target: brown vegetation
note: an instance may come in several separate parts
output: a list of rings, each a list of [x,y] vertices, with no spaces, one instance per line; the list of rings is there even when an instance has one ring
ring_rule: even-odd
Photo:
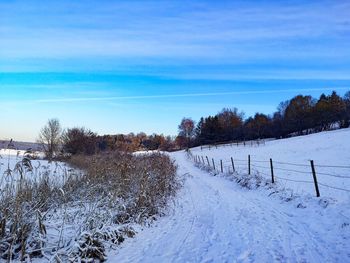
[[[73,156],[69,161],[76,169],[60,168],[56,175],[63,177],[59,182],[50,176],[49,167],[39,171],[32,167],[29,159],[26,155],[13,169],[8,168],[2,177],[4,181],[0,190],[0,258],[7,260],[18,259],[23,260],[42,256],[48,260],[56,259],[58,261],[84,261],[98,260],[103,261],[105,257],[105,243],[118,245],[128,237],[132,237],[135,233],[130,224],[151,222],[157,215],[161,214],[169,198],[174,195],[179,185],[176,179],[176,167],[169,157],[161,154],[141,155],[137,156],[124,153],[115,152],[89,156]],[[77,168],[83,172],[78,174]],[[56,163],[56,169],[61,166]],[[40,173],[35,176],[34,180],[34,173]]]

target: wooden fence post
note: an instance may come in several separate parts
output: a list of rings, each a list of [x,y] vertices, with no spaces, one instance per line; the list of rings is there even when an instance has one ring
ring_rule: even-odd
[[[214,170],[216,170],[215,165],[214,159],[212,157],[212,161]]]
[[[272,183],[274,183],[275,182],[274,177],[273,162],[271,157],[270,160],[270,165],[271,171]]]
[[[315,186],[316,194],[317,197],[320,197],[320,193],[319,191],[318,184],[317,180],[316,173],[314,165],[314,161],[312,160],[310,160],[311,166],[313,177],[314,182]]]
[[[251,159],[249,154],[248,156],[248,173],[250,176],[251,172]]]
[[[220,160],[221,168],[221,173],[223,173],[223,165],[222,160]]]
[[[202,158],[203,165],[205,165],[205,162],[203,156],[201,156],[201,160]]]
[[[233,157],[231,157],[232,169],[233,167],[233,174],[235,171],[235,169]]]
[[[206,156],[207,161],[209,168],[210,166],[210,164],[208,156]]]

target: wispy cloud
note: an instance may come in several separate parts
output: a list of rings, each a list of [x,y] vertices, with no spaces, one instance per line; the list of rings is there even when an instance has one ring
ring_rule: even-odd
[[[237,91],[221,92],[199,93],[170,94],[158,95],[131,96],[122,96],[100,97],[90,97],[68,98],[61,98],[43,99],[33,100],[30,102],[37,103],[46,103],[61,102],[65,103],[76,102],[102,101],[128,100],[133,100],[156,99],[176,98],[193,97],[200,97],[223,96],[230,95],[265,94],[285,93],[312,92],[316,91],[320,92],[324,92],[334,90],[348,90],[349,87],[328,87],[324,88],[319,88],[297,89],[273,89],[257,90]]]
[[[34,57],[59,58],[104,56],[125,57],[191,57],[207,59],[217,58],[247,60],[270,58],[274,59],[296,57],[323,57],[341,53],[349,57],[350,51],[346,40],[349,40],[350,4],[339,1],[325,2],[321,1],[293,4],[261,2],[248,3],[244,2],[214,4],[204,1],[178,5],[174,2],[133,1],[128,4],[106,2],[102,5],[98,2],[92,1],[87,5],[81,1],[73,4],[69,1],[49,3],[45,10],[21,3],[4,6],[1,15],[5,17],[0,30],[2,38],[0,48],[2,56],[15,58]],[[337,46],[337,52],[332,52],[335,42]]]

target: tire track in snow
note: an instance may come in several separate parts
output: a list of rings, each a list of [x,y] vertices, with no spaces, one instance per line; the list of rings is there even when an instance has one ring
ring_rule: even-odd
[[[185,237],[182,243],[178,249],[178,251],[181,251],[190,234],[192,230],[197,217],[195,212],[195,216],[194,216],[192,221],[191,224],[190,228]],[[188,189],[186,189],[187,192],[190,197],[190,198],[194,212],[196,210],[191,192],[188,191]],[[184,176],[189,175],[189,173],[185,173],[187,174],[184,174]]]

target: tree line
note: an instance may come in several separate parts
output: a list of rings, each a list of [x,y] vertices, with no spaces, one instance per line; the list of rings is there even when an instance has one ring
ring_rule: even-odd
[[[225,108],[216,115],[200,118],[197,124],[190,118],[184,118],[179,125],[179,133],[176,141],[181,144],[181,147],[186,147],[223,142],[250,140],[268,138],[283,138],[297,135],[301,135],[328,130],[332,128],[344,128],[349,127],[350,113],[350,90],[342,98],[334,91],[329,95],[322,94],[317,100],[311,96],[298,95],[289,100],[280,103],[277,108],[277,111],[271,115],[267,115],[262,113],[257,113],[253,116],[245,119],[245,113],[235,108]]]
[[[180,133],[175,137],[156,134],[149,135],[142,133],[134,134],[100,135],[84,127],[74,127],[63,130],[58,119],[50,119],[46,125],[41,129],[38,140],[49,159],[59,156],[82,154],[90,155],[105,151],[127,151],[132,152],[142,150],[154,150],[171,151],[206,144],[225,142],[250,140],[268,138],[281,138],[323,131],[333,128],[342,128],[349,127],[350,113],[350,90],[342,98],[334,91],[329,95],[322,94],[317,100],[311,96],[298,95],[289,100],[279,103],[277,111],[270,115],[258,113],[251,117],[245,118],[244,112],[234,108],[225,108],[213,116],[201,117],[197,124],[190,118],[183,118],[178,128]]]
[[[160,135],[156,134],[148,135],[142,132],[137,134],[131,133],[126,135],[122,134],[112,135],[105,135],[101,136],[87,128],[83,127],[77,127],[62,129],[59,119],[50,119],[47,123],[41,130],[37,141],[41,146],[46,155],[47,158],[51,160],[55,158],[67,157],[73,155],[91,155],[103,152],[110,152],[117,151],[132,152],[142,150],[158,150],[169,151],[177,149],[175,143],[175,139],[169,136]]]

